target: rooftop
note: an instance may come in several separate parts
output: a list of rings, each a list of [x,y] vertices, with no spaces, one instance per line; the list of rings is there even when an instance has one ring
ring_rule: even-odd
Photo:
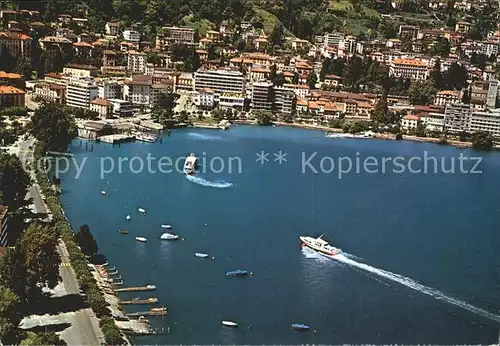
[[[22,90],[11,86],[0,85],[0,94],[25,94],[25,91]]]

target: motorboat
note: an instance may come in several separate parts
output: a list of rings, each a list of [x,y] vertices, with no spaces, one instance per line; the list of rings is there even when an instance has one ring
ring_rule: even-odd
[[[149,290],[156,290],[156,286],[154,285],[146,285],[146,288]]]
[[[147,239],[144,237],[136,237],[135,239],[140,242],[147,242]]]
[[[208,258],[209,256],[208,254],[204,253],[195,253],[195,256],[201,258]]]
[[[195,173],[197,158],[194,153],[190,153],[188,157],[187,156],[184,164],[184,168],[183,170],[186,175],[190,175]]]
[[[141,213],[145,214],[146,212],[147,211],[143,208],[138,208],[138,211]]]
[[[101,190],[101,195],[107,195],[107,192],[103,190],[102,192]]]
[[[172,226],[167,224],[162,224],[161,227],[167,229],[172,229]]]
[[[129,215],[127,215],[126,218],[127,221],[130,221],[131,220],[131,216]]]
[[[296,324],[292,324],[292,329],[300,331],[306,331],[310,330],[310,326],[308,326],[304,324],[294,323]]]
[[[176,240],[180,238],[178,237],[180,236],[169,233],[163,233],[160,238],[163,240]]]
[[[342,251],[341,250],[329,245],[328,242],[323,239],[322,238],[323,235],[319,236],[321,237],[315,238],[307,236],[300,236],[299,238],[302,242],[302,246],[306,246],[318,252],[329,256],[333,256],[338,254]]]
[[[249,272],[245,270],[237,269],[239,270],[230,271],[226,273],[226,276],[229,277],[244,277],[249,275]]]
[[[234,328],[238,327],[238,324],[236,322],[230,321],[223,321],[221,322],[223,326]]]
[[[119,230],[119,233],[122,234],[127,234],[130,233],[126,230]]]

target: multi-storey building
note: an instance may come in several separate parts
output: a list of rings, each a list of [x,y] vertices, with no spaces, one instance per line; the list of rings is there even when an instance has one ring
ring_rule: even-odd
[[[251,99],[251,108],[258,110],[266,110],[271,111],[273,108],[274,99],[273,84],[270,82],[252,82]]]
[[[137,43],[140,41],[141,35],[139,31],[132,29],[128,29],[123,31],[123,37],[125,41],[130,42]]]
[[[344,39],[345,35],[342,33],[336,32],[332,32],[334,33],[329,33],[325,34],[323,39],[323,43],[325,47],[338,47],[340,41]]]
[[[495,108],[498,94],[499,82],[500,81],[494,80],[490,80],[489,82],[487,95],[486,106],[491,108]]]
[[[484,41],[482,42],[481,43],[482,50],[481,52],[487,56],[489,57],[493,55],[494,56],[498,55],[499,51],[499,44],[500,42],[496,41]]]
[[[98,88],[93,77],[71,77],[68,82],[66,92],[66,105],[71,107],[84,108],[90,108],[90,102],[98,97]]]
[[[136,73],[144,73],[145,71],[147,59],[146,54],[141,52],[134,51],[130,51],[128,52],[127,63],[127,68],[129,72]]]
[[[118,36],[119,32],[119,27],[120,27],[119,23],[115,22],[107,22],[105,26],[106,35],[114,36]]]
[[[195,105],[202,108],[210,108],[214,107],[215,101],[215,95],[214,91],[208,88],[205,88],[200,90],[195,94],[194,101]]]
[[[437,92],[435,97],[434,104],[440,106],[446,106],[447,104],[454,103],[458,103],[460,102],[462,97],[462,93],[460,91],[452,90],[444,90]]]
[[[49,83],[40,83],[35,85],[34,90],[35,95],[40,98],[49,102],[53,102],[59,104],[65,104],[66,90],[66,85],[55,84]]]
[[[112,80],[104,80],[97,83],[98,87],[98,98],[103,99],[112,99],[121,98],[122,92],[122,86],[118,81]]]
[[[491,134],[496,137],[500,137],[500,109],[495,109],[497,110],[477,111],[473,112],[470,121],[470,125],[468,131],[472,133],[479,131],[485,131]]]
[[[112,115],[115,117],[128,117],[133,116],[133,105],[128,101],[120,99],[108,99],[108,101],[112,103],[113,108]]]
[[[296,106],[297,102],[297,97],[294,90],[284,87],[273,87],[274,101],[274,110],[283,114],[291,114],[295,113]]]
[[[471,121],[472,111],[470,105],[466,104],[456,103],[448,104],[445,109],[445,129],[449,131],[454,132],[469,131]]]
[[[103,119],[109,118],[112,116],[113,110],[113,105],[109,100],[97,98],[97,99],[91,101],[90,104],[90,110],[98,113],[100,118]]]
[[[6,31],[0,32],[0,44],[5,44],[10,53],[15,56],[27,56],[27,57],[31,56],[32,50],[31,46],[32,42],[32,38],[29,36],[19,31],[8,30]]]
[[[86,77],[97,76],[99,69],[96,67],[88,65],[74,64],[69,64],[63,67],[63,74],[69,75],[75,77]]]
[[[408,78],[414,80],[424,80],[428,78],[429,70],[425,62],[415,59],[403,59],[397,58],[392,61],[389,68],[389,74],[394,77],[401,78]]]
[[[416,39],[419,31],[419,29],[417,26],[407,25],[400,25],[399,28],[398,36],[401,38],[414,39]]]
[[[166,35],[167,39],[171,42],[184,43],[194,43],[194,33],[195,33],[194,29],[182,27],[166,27],[165,30]]]
[[[0,85],[0,108],[5,107],[14,107],[12,106],[21,107],[25,107],[25,91],[12,86]]]
[[[224,93],[230,92],[243,94],[245,90],[246,79],[242,72],[227,69],[211,70],[206,70],[202,68],[195,72],[194,77],[194,87],[196,91],[206,88],[210,88],[216,93]]]

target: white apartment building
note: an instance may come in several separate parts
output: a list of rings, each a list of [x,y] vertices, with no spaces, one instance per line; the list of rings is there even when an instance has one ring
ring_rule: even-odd
[[[445,126],[446,130],[453,132],[469,131],[472,113],[471,105],[458,103],[454,103],[452,104],[448,104],[445,109]]]
[[[115,22],[107,22],[105,26],[105,29],[106,35],[114,36],[118,36],[119,32],[119,27],[120,27],[119,23]]]
[[[144,73],[146,69],[147,57],[145,53],[141,52],[134,51],[130,51],[129,53],[128,51],[127,62],[127,68],[129,72],[136,73]]]
[[[194,43],[194,33],[195,33],[194,29],[182,27],[167,27],[163,29],[165,29],[166,35],[169,41],[173,42],[182,43]]]
[[[216,99],[218,99],[219,106],[222,108],[230,108],[243,109],[245,102],[245,96],[244,94],[234,93],[223,93],[219,95],[216,94]]]
[[[119,99],[110,99],[108,100],[112,105],[113,109],[112,110],[112,115],[115,117],[128,117],[133,116],[133,108],[132,104],[128,101],[123,100]]]
[[[289,84],[285,83],[284,85],[283,83],[283,87],[294,91],[299,98],[301,98],[308,99],[310,94],[310,89],[308,85],[300,84]]]
[[[389,71],[389,75],[398,78],[408,78],[414,80],[423,80],[427,79],[429,74],[429,70],[425,62],[417,59],[404,59],[398,58],[393,60],[390,64]]]
[[[499,44],[500,42],[496,41],[485,41],[481,42],[481,52],[487,56],[488,57],[490,57],[492,55],[496,56],[499,52]]]
[[[274,87],[274,110],[283,114],[291,114],[295,113],[297,100],[297,96],[293,90],[285,87]]]
[[[104,80],[98,83],[98,97],[101,99],[112,99],[121,98],[122,92],[122,86],[118,81],[110,80]]]
[[[340,42],[345,39],[343,38],[346,36],[342,33],[336,32],[332,32],[334,33],[329,33],[325,34],[323,39],[323,43],[325,47],[338,47]]]
[[[203,108],[213,108],[215,104],[215,95],[214,91],[208,88],[204,88],[197,92],[195,92],[194,98],[194,102],[196,106]]]
[[[401,127],[406,130],[416,129],[420,121],[420,117],[416,115],[405,115],[401,120]]]
[[[472,133],[479,131],[484,131],[488,132],[494,136],[500,138],[500,109],[494,109],[496,110],[483,111],[479,111],[473,112],[470,121],[469,132]]]
[[[445,114],[443,113],[439,113],[431,112],[426,116],[422,116],[420,119],[425,126],[427,130],[432,131],[436,131],[440,132],[444,130],[445,124]]]
[[[498,95],[499,81],[495,80],[491,80],[489,81],[488,90],[486,103],[486,107],[493,108],[495,108]]]
[[[98,113],[100,118],[102,119],[106,119],[111,117],[112,115],[113,106],[111,102],[105,99],[102,99],[98,98],[90,102],[90,110]]]
[[[220,94],[225,93],[235,93],[244,94],[245,90],[246,78],[241,72],[227,69],[211,70],[200,69],[194,73],[194,89],[197,91],[206,88],[212,89],[216,93]]]
[[[128,42],[132,42],[136,43],[140,41],[141,35],[139,31],[129,29],[123,31],[123,36],[124,40]]]
[[[273,108],[274,97],[273,92],[273,84],[270,82],[253,82],[251,90],[251,105],[252,109],[261,110],[266,110],[271,111]]]
[[[73,77],[69,79],[66,90],[66,105],[71,107],[84,108],[89,108],[90,102],[98,97],[98,88],[93,77]]]

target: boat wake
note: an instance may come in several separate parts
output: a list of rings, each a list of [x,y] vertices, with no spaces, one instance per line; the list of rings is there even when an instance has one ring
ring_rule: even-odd
[[[209,135],[198,133],[193,133],[191,132],[186,135],[192,139],[197,140],[223,140],[223,137],[211,135]]]
[[[383,278],[396,282],[412,289],[430,296],[436,299],[444,301],[448,303],[497,322],[500,322],[500,316],[494,314],[490,312],[472,305],[460,299],[450,297],[438,290],[425,286],[412,279],[362,263],[356,261],[347,257],[347,255],[342,253],[331,257],[331,258],[343,263],[366,271],[377,275]]]
[[[228,188],[233,186],[233,183],[222,181],[209,181],[203,178],[202,178],[195,176],[190,175],[186,175],[186,178],[190,181],[194,183],[202,186],[218,188]]]

